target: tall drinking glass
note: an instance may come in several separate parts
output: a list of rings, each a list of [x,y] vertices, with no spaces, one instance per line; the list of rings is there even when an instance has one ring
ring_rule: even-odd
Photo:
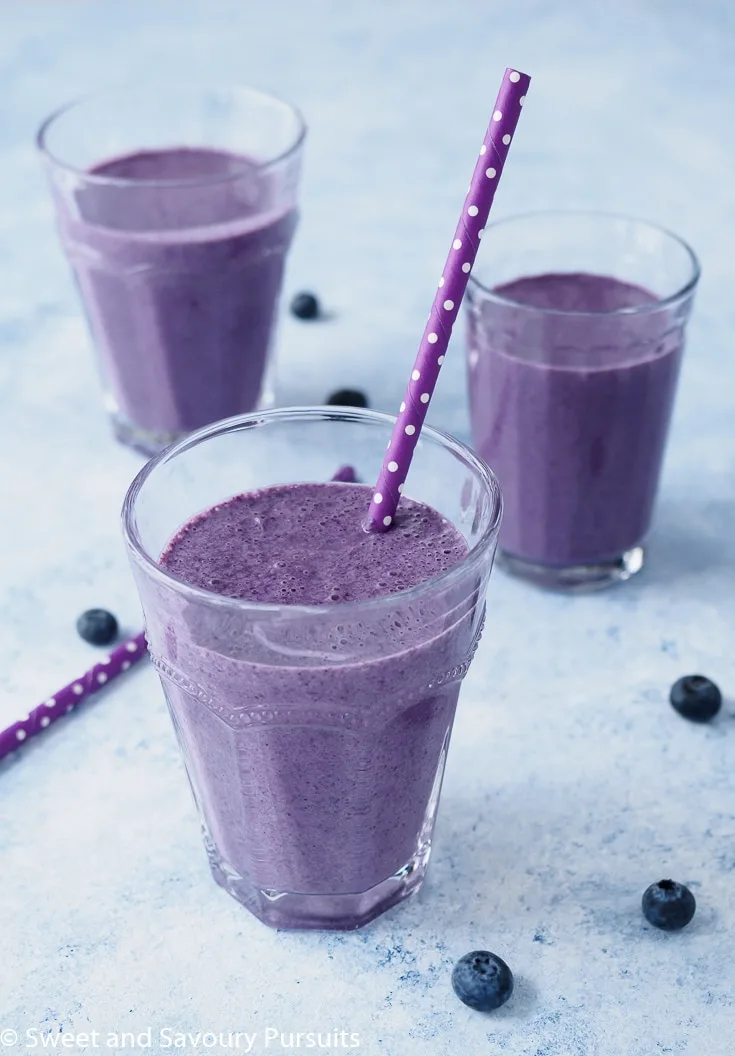
[[[641,569],[667,437],[688,320],[700,268],[693,252],[680,238],[649,223],[618,216],[590,213],[559,212],[533,214],[489,225],[468,291],[468,375],[474,449],[494,466],[503,489],[505,514],[500,540],[501,561],[509,570],[546,586],[585,590],[625,579]]]
[[[395,419],[375,411],[282,409],[236,418],[204,429],[148,462],[133,483],[124,502],[124,533],[144,611],[151,656],[159,672],[201,819],[205,845],[215,880],[265,923],[278,927],[351,929],[360,926],[417,890],[424,878],[458,693],[481,634],[485,596],[502,511],[498,484],[487,466],[458,441],[427,427],[422,431],[405,494],[438,510],[463,535],[468,549],[459,564],[413,588],[364,600],[309,606],[250,602],[192,587],[160,566],[158,558],[178,528],[196,514],[242,492],[285,483],[328,481],[345,459],[365,474],[379,467]]]
[[[166,84],[104,93],[64,106],[45,122],[37,137],[49,173],[61,240],[79,288],[99,366],[105,402],[117,438],[149,455],[207,423],[268,404],[273,399],[272,350],[276,314],[286,257],[297,222],[297,198],[305,125],[291,105],[251,87],[203,88]]]

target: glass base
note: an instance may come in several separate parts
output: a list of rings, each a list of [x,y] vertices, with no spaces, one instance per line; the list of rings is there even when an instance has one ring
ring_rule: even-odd
[[[306,894],[258,888],[234,870],[220,856],[205,832],[204,840],[214,880],[263,923],[277,929],[355,930],[369,923],[386,911],[417,892],[423,882],[431,849],[431,841],[426,841],[408,863],[392,876],[365,891],[354,893],[322,894]]]
[[[645,551],[642,545],[631,549],[612,559],[590,564],[563,566],[554,566],[536,563],[515,556],[501,550],[498,551],[497,562],[501,568],[514,575],[547,589],[576,593],[596,591],[627,580],[640,572],[644,564]]]
[[[156,455],[172,444],[182,439],[195,430],[187,430],[172,432],[159,432],[146,429],[136,425],[117,408],[108,408],[109,415],[114,435],[117,441],[149,457]],[[275,396],[272,387],[268,386],[264,391],[258,404],[252,411],[269,409],[275,403]],[[242,413],[246,413],[248,409],[244,409]]]
[[[119,411],[114,411],[110,415],[113,431],[116,439],[121,443],[149,457],[157,454],[173,443],[186,436],[186,432],[162,433],[154,432],[135,425]]]

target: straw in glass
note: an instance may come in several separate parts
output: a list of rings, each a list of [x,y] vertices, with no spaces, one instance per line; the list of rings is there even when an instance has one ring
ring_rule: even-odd
[[[365,526],[368,531],[383,532],[392,524],[412,458],[445,355],[451,334],[476,256],[482,235],[515,131],[530,82],[528,75],[509,68],[505,72],[492,115],[480,152],[417,355],[370,504]]]

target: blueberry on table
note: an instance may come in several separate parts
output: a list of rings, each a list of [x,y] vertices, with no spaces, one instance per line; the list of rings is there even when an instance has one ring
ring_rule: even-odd
[[[722,696],[718,686],[709,679],[701,675],[689,675],[681,678],[675,682],[670,691],[670,702],[673,707],[681,716],[694,722],[703,723],[710,721],[720,710],[722,702]]]
[[[114,615],[107,610],[94,608],[87,610],[78,618],[76,626],[80,637],[91,644],[102,646],[107,645],[114,641],[118,634],[118,624]]]
[[[327,405],[363,408],[367,408],[369,404],[366,396],[361,390],[345,388],[334,391],[328,396],[326,401]]]
[[[455,994],[466,1006],[478,1011],[491,1011],[504,1005],[512,995],[514,983],[512,972],[506,963],[498,956],[488,951],[473,951],[463,956],[454,967],[452,974],[452,986]]]
[[[318,300],[314,294],[307,292],[302,292],[295,295],[291,302],[290,309],[292,314],[296,317],[303,320],[312,320],[318,318],[321,313],[320,306]]]
[[[642,911],[647,921],[653,926],[666,931],[679,930],[689,924],[695,914],[696,902],[693,894],[686,886],[666,878],[649,886],[642,897]]]

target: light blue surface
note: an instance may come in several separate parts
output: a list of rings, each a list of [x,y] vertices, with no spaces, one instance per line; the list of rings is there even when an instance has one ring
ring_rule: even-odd
[[[151,1030],[156,1053],[160,1029],[256,1032],[258,1054],[292,1051],[264,1041],[265,1029],[357,1032],[365,1056],[432,1054],[555,1056],[725,1056],[735,1020],[735,707],[705,730],[680,721],[665,702],[669,685],[680,674],[700,670],[735,694],[735,495],[733,229],[735,7],[727,0],[622,0],[614,4],[517,0],[505,6],[474,0],[311,0],[307,3],[6,3],[0,10],[0,444],[3,453],[0,531],[0,719],[22,714],[90,663],[92,652],[75,636],[74,619],[88,605],[108,605],[132,631],[141,618],[118,532],[118,505],[140,461],[110,440],[75,295],[55,239],[51,210],[31,139],[41,118],[65,98],[118,81],[153,74],[253,81],[300,103],[310,124],[301,227],[286,290],[314,288],[337,315],[329,324],[308,326],[283,318],[280,402],[317,402],[339,384],[363,386],[377,407],[396,408],[502,71],[512,63],[535,77],[494,213],[579,205],[637,213],[676,229],[698,249],[704,269],[647,569],[638,581],[605,595],[571,599],[541,593],[494,573],[487,630],[461,699],[429,881],[420,896],[357,935],[276,934],[262,927],[211,882],[177,749],[154,671],[141,668],[0,768],[0,1028],[103,1032]],[[477,946],[501,953],[518,976],[513,1003],[490,1017],[471,1012],[453,998],[448,979],[455,958]],[[694,923],[680,936],[654,933],[641,922],[639,897],[649,882],[668,875],[690,883],[700,903]],[[461,338],[458,333],[429,416],[433,423],[467,435]]]

